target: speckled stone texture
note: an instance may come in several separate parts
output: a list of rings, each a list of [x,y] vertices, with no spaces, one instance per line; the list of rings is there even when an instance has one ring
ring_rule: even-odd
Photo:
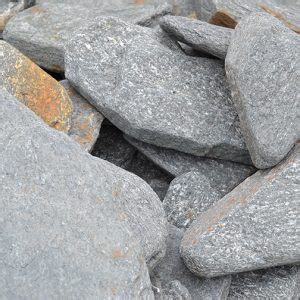
[[[211,187],[215,189],[223,196],[229,192],[248,177],[255,172],[255,168],[245,165],[228,161],[205,158],[195,156],[181,152],[152,145],[139,141],[128,136],[125,136],[126,140],[161,168],[175,177],[177,177],[186,173],[193,171],[200,173],[207,178],[210,183]]]
[[[225,59],[230,41],[233,31],[232,29],[222,27],[209,24],[209,23],[197,20],[184,17],[174,16],[164,16],[160,21],[160,25],[164,31],[165,31],[175,39],[190,46],[195,49],[199,51],[213,55],[221,59]]]
[[[300,58],[299,51],[294,50],[300,48],[300,36],[287,28],[275,18],[265,13],[254,13],[240,22],[234,32],[226,59],[226,73],[231,87],[233,100],[237,109],[246,142],[254,164],[258,168],[269,168],[279,163],[291,149],[296,141],[300,138],[300,130],[298,114],[299,108],[299,96],[300,92],[299,83]]]
[[[288,158],[272,169],[257,172],[246,180],[197,219],[186,232],[181,245],[181,253],[188,268],[200,276],[212,277],[221,275],[248,271],[275,266],[296,263],[300,261],[300,251],[298,245],[299,237],[297,233],[297,217],[300,195],[300,145],[297,145]]]
[[[159,201],[149,187],[144,182],[133,175],[99,159],[93,157],[81,150],[80,146],[66,135],[50,128],[38,119],[35,114],[5,91],[1,89],[0,104],[0,162],[0,180],[1,184],[0,195],[1,226],[0,249],[1,254],[0,271],[0,285],[1,297],[5,299],[60,299],[64,298],[99,299],[117,298],[126,299],[154,299],[147,269],[137,237],[137,231],[131,233],[130,218],[135,218],[150,227],[146,220],[134,214],[143,211],[144,202],[152,201],[151,208],[155,212],[155,206]],[[138,208],[128,214],[128,207],[132,201]],[[156,235],[160,235],[161,227],[155,227]],[[140,229],[145,237],[149,231]]]
[[[161,262],[153,271],[151,274],[151,280],[154,287],[155,295],[157,299],[166,299],[164,293],[168,292],[168,287],[170,287],[170,282],[179,281],[183,287],[187,289],[192,299],[198,299],[213,300],[217,299],[221,300],[225,300],[227,297],[231,280],[230,276],[227,276],[211,279],[200,278],[191,273],[186,267],[180,255],[179,250],[180,243],[183,236],[184,232],[172,225],[168,225],[168,229],[169,235],[167,239],[167,250],[165,258]]]
[[[281,267],[277,267],[233,275],[229,293],[228,299],[232,300],[239,299],[281,299],[294,300],[299,299],[300,295],[299,291],[300,281],[300,270],[299,266],[283,266]]]
[[[35,64],[20,52],[5,41],[0,41],[0,87],[4,88],[33,111],[50,126],[61,131],[68,132],[70,128],[71,118],[73,110],[72,103],[65,89],[53,78]]]
[[[104,118],[94,107],[90,105],[88,101],[79,94],[76,91],[70,84],[67,80],[63,80],[59,82],[66,90],[71,100],[73,107],[70,129],[68,133],[70,137],[80,144],[83,150],[86,151],[91,152],[97,139],[98,138],[102,122],[103,122]]]
[[[8,23],[3,34],[3,38],[13,45],[41,66],[52,71],[60,72],[64,72],[64,49],[67,42],[76,35],[76,30],[81,31],[89,22],[93,22],[96,17],[107,16],[113,16],[118,17],[126,21],[143,25],[150,25],[157,22],[154,20],[172,11],[168,5],[153,6],[155,5],[135,6],[122,6],[119,8],[109,9],[109,8],[85,5],[73,5],[46,3],[35,6],[19,14]]]

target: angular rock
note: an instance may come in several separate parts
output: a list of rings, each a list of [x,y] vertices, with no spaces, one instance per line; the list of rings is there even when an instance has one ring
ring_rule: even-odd
[[[240,22],[233,35],[226,59],[226,72],[231,87],[233,100],[237,109],[246,142],[254,164],[258,168],[269,168],[279,163],[291,149],[296,141],[300,138],[300,131],[297,106],[300,90],[297,77],[300,67],[299,52],[294,50],[300,48],[300,36],[282,25],[277,19],[265,13],[251,15]]]
[[[238,117],[231,102],[229,90],[226,88],[225,75],[222,63],[216,60],[189,57],[165,47],[143,29],[112,18],[108,18],[92,25],[83,31],[68,45],[66,53],[66,76],[77,89],[101,112],[116,126],[129,135],[146,142],[191,153],[199,156],[203,155],[242,162],[249,161],[249,156],[239,126]]]
[[[165,300],[163,299],[182,300],[192,300],[192,298],[189,292],[186,287],[181,284],[180,281],[176,280],[169,282],[162,291],[161,290],[155,298],[158,299]]]
[[[300,271],[299,266],[285,266],[281,267],[277,267],[244,273],[233,275],[229,293],[228,299],[285,299],[299,299]]]
[[[164,31],[171,35],[175,39],[186,44],[199,51],[213,55],[221,59],[225,59],[232,34],[233,30],[228,28],[212,25],[208,23],[183,17],[171,16],[164,16],[160,21],[160,25]]]
[[[133,175],[101,160],[92,157],[66,135],[54,130],[47,126],[31,111],[2,89],[0,99],[0,122],[2,130],[0,132],[0,177],[1,183],[0,196],[1,226],[0,247],[1,254],[0,271],[0,288],[2,297],[9,298],[43,299],[48,298],[96,298],[100,299],[115,298],[153,298],[147,270],[139,244],[135,238],[141,231],[145,237],[151,229],[147,220],[140,217],[140,213],[147,209],[145,203],[151,202],[152,218],[160,218],[158,206],[159,201],[149,187],[142,181]],[[140,219],[140,224],[145,224],[148,228],[131,231],[128,225],[132,228],[132,218]],[[156,236],[159,238],[161,227],[155,227]],[[128,208],[133,200],[134,205],[129,212]]]
[[[192,299],[206,299],[211,300],[216,299],[225,300],[227,297],[231,280],[230,276],[226,276],[212,279],[201,278],[197,277],[188,270],[184,264],[179,252],[179,248],[184,232],[172,225],[168,225],[168,229],[169,235],[167,239],[167,250],[165,258],[161,262],[151,273],[151,280],[158,299],[163,298],[165,290],[168,290],[169,282],[179,281],[188,291]]]
[[[200,19],[211,23],[217,25],[234,28],[242,17],[247,16],[252,12],[266,12],[277,18],[293,31],[300,33],[300,20],[299,16],[300,10],[300,4],[293,1],[271,0],[197,0],[200,11],[199,13]]]
[[[300,262],[300,252],[297,246],[298,241],[297,226],[297,214],[300,196],[299,184],[300,180],[300,145],[297,145],[288,158],[273,169],[259,171],[250,177],[219,201],[210,209],[205,212],[196,220],[186,232],[181,245],[181,253],[184,260],[189,269],[200,276],[211,277],[240,272],[242,272]]]
[[[19,14],[8,23],[3,34],[3,38],[13,45],[42,67],[55,72],[64,72],[64,49],[67,42],[74,36],[77,29],[81,29],[86,26],[87,20],[93,21],[96,17],[103,16],[115,16],[132,23],[136,23],[142,25],[150,25],[157,18],[170,12],[170,7],[167,5],[155,6],[151,5],[137,6],[122,6],[119,8],[115,7],[113,10],[103,7],[84,5],[72,5],[47,3],[35,6]]]
[[[0,41],[0,63],[1,67],[0,74],[0,87],[4,88],[33,111],[50,126],[61,131],[68,132],[73,108],[72,107],[72,103],[65,89],[53,78],[41,69],[25,56],[16,49],[4,41]]]
[[[80,144],[83,150],[89,152],[92,150],[95,143],[99,135],[100,130],[104,117],[80,95],[79,95],[66,79],[59,82],[66,90],[72,102],[73,110],[70,129],[68,133],[70,137]]]
[[[186,173],[193,171],[200,173],[207,178],[212,188],[215,189],[223,196],[229,192],[248,177],[255,172],[255,168],[245,165],[223,160],[218,160],[194,156],[189,154],[148,144],[129,137],[130,136],[125,136],[126,140],[161,168],[175,177],[177,177]]]

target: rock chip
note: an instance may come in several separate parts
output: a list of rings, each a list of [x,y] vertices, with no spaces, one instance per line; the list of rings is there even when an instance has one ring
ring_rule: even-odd
[[[228,293],[231,279],[230,276],[226,276],[212,279],[200,278],[191,273],[186,267],[180,255],[179,250],[180,243],[183,236],[184,232],[172,225],[168,225],[168,229],[169,235],[167,239],[167,250],[165,258],[161,262],[151,273],[151,280],[156,292],[156,298],[165,300],[164,295],[170,289],[170,283],[172,282],[171,286],[178,285],[174,283],[174,281],[180,282],[182,288],[181,290],[187,289],[192,299],[204,299],[211,300],[215,299],[226,300]],[[187,296],[185,299],[190,299]]]
[[[167,5],[153,6],[155,5],[133,6],[123,6],[112,9],[88,5],[75,5],[44,3],[46,4],[37,5],[19,14],[8,23],[3,34],[3,38],[13,45],[42,67],[52,71],[60,72],[64,72],[64,51],[66,43],[74,36],[77,29],[82,30],[89,22],[93,22],[96,17],[107,16],[113,16],[118,17],[126,21],[143,25],[151,25],[158,18],[170,12],[170,7]]]
[[[180,281],[176,280],[170,282],[162,289],[164,290],[159,291],[155,298],[158,299],[164,300],[168,299],[177,300],[192,300],[192,298],[189,292],[186,287],[181,284]]]
[[[233,275],[229,293],[228,299],[232,300],[237,299],[291,299],[289,300],[299,299],[300,271],[299,266],[283,266],[281,267],[277,267],[244,273]]]
[[[99,135],[100,130],[104,117],[79,94],[75,90],[66,79],[59,82],[66,90],[72,102],[73,107],[73,111],[71,120],[71,124],[69,132],[68,131],[69,136],[81,145],[83,150],[89,152],[92,150],[95,143]]]
[[[145,202],[151,201],[152,219],[160,216],[157,209],[159,201],[151,190],[143,181],[132,175],[81,150],[80,146],[67,136],[47,126],[31,111],[5,91],[1,89],[0,108],[0,122],[1,126],[0,137],[0,181],[1,241],[0,284],[1,296],[8,299],[15,298],[37,299],[56,298],[91,298],[106,299],[110,298],[147,299],[153,297],[148,273],[139,243],[135,238],[140,230],[146,238],[149,232],[146,228],[131,232],[129,225],[134,217],[150,228],[147,220],[140,217]],[[158,239],[162,228],[159,226],[154,228]],[[128,211],[129,202],[134,202],[134,211]]]
[[[0,87],[4,88],[33,111],[50,126],[61,131],[68,132],[73,108],[72,107],[72,103],[65,89],[54,79],[16,49],[4,41],[0,41],[0,63],[1,67],[0,74]]]
[[[164,16],[160,21],[160,25],[164,31],[165,31],[169,34],[175,39],[190,46],[198,51],[210,54],[224,60],[226,56],[233,30],[228,28],[212,25],[208,23],[184,17],[170,16]]]
[[[299,184],[300,180],[300,145],[297,145],[288,158],[273,169],[259,171],[250,177],[219,201],[211,208],[205,212],[196,220],[186,232],[181,245],[181,253],[186,264],[192,272],[201,276],[211,277],[234,273],[243,272],[275,266],[295,263],[300,261],[300,252],[297,246],[299,238],[297,234],[297,214],[300,196]]]
[[[299,52],[294,50],[300,48],[300,36],[282,25],[276,18],[264,13],[255,13],[241,21],[235,30],[230,45],[226,59],[226,72],[231,87],[233,100],[237,109],[246,142],[254,164],[258,168],[269,168],[279,163],[291,149],[296,141],[300,138],[300,131],[298,113],[298,108],[300,90],[298,82],[298,77],[300,66]]]

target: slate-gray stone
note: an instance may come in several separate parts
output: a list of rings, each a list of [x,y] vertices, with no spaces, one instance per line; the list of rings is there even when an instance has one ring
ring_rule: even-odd
[[[225,300],[227,297],[231,280],[230,275],[212,279],[200,278],[191,273],[186,267],[180,255],[179,250],[180,243],[184,233],[181,229],[179,229],[172,225],[168,225],[168,229],[169,235],[167,239],[167,250],[165,258],[161,262],[153,271],[151,274],[151,280],[154,287],[155,294],[157,299],[166,299],[163,294],[169,291],[171,281],[172,282],[171,287],[175,285],[174,281],[180,282],[182,287],[185,287],[188,291],[192,299],[203,299],[211,300],[216,299]]]
[[[225,59],[232,34],[233,30],[228,28],[212,25],[208,23],[197,20],[184,17],[170,16],[164,16],[160,21],[160,25],[164,31],[165,31],[169,34],[175,39],[186,44],[199,51],[213,55],[221,59]]]
[[[299,238],[297,228],[297,214],[299,206],[300,192],[299,188],[300,180],[300,145],[297,145],[288,158],[272,169],[259,171],[250,177],[199,217],[186,232],[181,245],[181,253],[185,262],[189,269],[200,276],[213,277],[228,274],[248,271],[282,265],[300,262],[300,251],[298,245]]]
[[[231,87],[233,100],[237,109],[246,142],[254,164],[258,168],[269,168],[279,163],[286,155],[300,137],[299,114],[299,98],[300,90],[298,76],[300,68],[300,54],[295,50],[300,48],[300,36],[287,28],[275,18],[265,13],[254,13],[240,22],[234,32],[226,59],[226,72]]]
[[[0,180],[1,184],[0,195],[1,226],[0,247],[1,254],[0,271],[0,284],[1,296],[6,299],[19,298],[33,299],[60,298],[98,298],[102,299],[113,298],[148,298],[152,299],[153,295],[147,269],[139,243],[136,239],[139,230],[146,236],[149,231],[140,229],[132,233],[129,225],[135,217],[140,223],[148,222],[140,216],[145,202],[152,201],[151,208],[154,213],[153,217],[161,217],[155,207],[159,201],[151,190],[144,182],[133,175],[99,159],[93,157],[81,150],[80,146],[66,135],[48,127],[29,109],[2,89],[1,91],[0,106],[0,121],[1,125],[0,138]],[[133,200],[138,209],[128,213],[128,207]],[[155,227],[157,238],[160,234],[161,227]]]
[[[284,266],[280,267],[277,267],[233,275],[228,298],[229,300],[240,299],[283,299],[294,300],[299,299],[300,295],[299,291],[300,283],[300,270],[299,266]]]

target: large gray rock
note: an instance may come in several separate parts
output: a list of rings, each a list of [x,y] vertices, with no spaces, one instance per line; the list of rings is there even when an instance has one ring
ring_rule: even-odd
[[[93,22],[96,17],[105,16],[113,16],[118,17],[126,21],[143,25],[151,25],[158,18],[170,12],[170,7],[167,5],[153,6],[155,5],[129,6],[114,7],[114,9],[103,7],[84,5],[72,5],[47,3],[35,6],[19,14],[8,23],[2,37],[38,64],[43,67],[52,71],[59,72],[64,72],[64,49],[67,42],[76,35],[75,32],[80,31],[86,26],[86,23]]]
[[[216,60],[188,57],[161,44],[145,29],[112,18],[108,18],[90,26],[69,43],[66,52],[66,76],[79,91],[88,98],[95,107],[100,111],[115,125],[127,134],[146,142],[191,153],[199,156],[203,155],[242,162],[249,161],[248,153],[239,126],[238,118],[230,99],[229,91],[226,87],[225,75],[222,63]]]
[[[299,113],[299,98],[300,90],[298,81],[300,66],[300,54],[295,50],[300,48],[300,36],[287,28],[275,18],[265,13],[255,13],[241,21],[235,30],[230,45],[226,59],[226,72],[231,87],[233,100],[237,109],[248,148],[255,166],[259,168],[269,168],[279,163],[291,149],[296,141],[300,138]]]
[[[289,157],[273,169],[259,171],[250,177],[219,201],[212,208],[201,214],[186,232],[181,245],[181,253],[189,269],[200,276],[213,277],[233,273],[242,272],[275,266],[300,262],[300,251],[298,245],[299,238],[297,228],[297,214],[299,206],[300,192],[299,188],[300,180],[300,145],[297,145]]]
[[[186,173],[193,171],[200,173],[207,178],[212,188],[216,189],[219,193],[223,196],[229,192],[248,177],[254,173],[255,168],[245,165],[228,161],[211,159],[207,158],[199,157],[170,149],[159,147],[145,143],[129,137],[130,136],[125,136],[126,140],[161,168],[175,177],[177,177]]]
[[[294,300],[299,299],[300,295],[299,291],[300,279],[300,270],[299,266],[285,266],[281,267],[277,267],[244,273],[233,275],[229,293],[228,299],[232,300],[237,299],[281,299]]]
[[[46,125],[31,111],[6,92],[1,89],[0,108],[0,121],[1,125],[0,138],[0,177],[1,185],[0,194],[1,228],[0,245],[1,258],[0,265],[0,283],[1,297],[7,299],[23,298],[28,299],[57,299],[66,298],[70,299],[81,298],[89,299],[128,298],[153,298],[146,266],[139,243],[134,237],[140,237],[139,231],[146,237],[154,229],[156,237],[151,243],[156,243],[156,238],[160,239],[162,227],[157,223],[158,227],[152,228],[150,219],[161,218],[160,214],[159,201],[149,187],[144,182],[133,175],[99,159],[93,157],[81,150],[80,146],[65,134],[52,129]],[[152,215],[148,221],[142,217],[147,210],[151,214],[147,206],[151,202]],[[139,221],[140,225],[131,233],[130,227]],[[143,223],[147,228],[140,228]]]
[[[233,30],[228,28],[212,25],[208,23],[193,19],[183,17],[171,16],[164,16],[160,21],[160,25],[164,31],[165,31],[169,34],[175,39],[186,44],[199,51],[213,55],[221,59],[225,59],[232,34]]]
[[[167,250],[165,258],[161,262],[153,271],[151,274],[151,279],[157,299],[164,299],[164,293],[169,292],[170,284],[174,287],[174,281],[180,282],[188,291],[192,299],[204,299],[210,300],[217,299],[222,300],[227,298],[228,293],[231,280],[230,276],[226,276],[213,279],[198,278],[188,270],[180,256],[179,249],[180,243],[183,236],[183,231],[170,224],[168,228],[169,235],[167,239]],[[182,299],[189,299],[186,297]]]

